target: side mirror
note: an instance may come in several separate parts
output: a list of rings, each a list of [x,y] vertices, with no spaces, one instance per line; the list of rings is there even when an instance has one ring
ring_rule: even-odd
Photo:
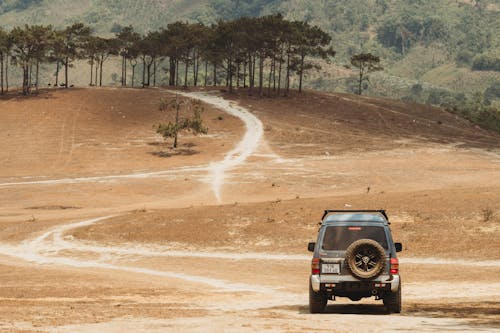
[[[395,244],[396,252],[401,252],[403,250],[402,243],[396,242]]]
[[[308,245],[308,251],[310,252],[314,252],[315,247],[316,243],[314,242],[309,242]]]

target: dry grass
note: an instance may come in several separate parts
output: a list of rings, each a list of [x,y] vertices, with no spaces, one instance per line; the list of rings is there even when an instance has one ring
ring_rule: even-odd
[[[71,232],[75,237],[100,242],[117,244],[125,242],[165,245],[176,244],[176,247],[197,249],[210,248],[227,249],[238,252],[255,251],[289,253],[305,253],[307,242],[315,238],[318,225],[323,209],[343,207],[345,202],[352,202],[352,207],[365,208],[377,208],[384,207],[388,210],[395,239],[404,243],[404,256],[425,256],[463,259],[468,258],[487,258],[491,260],[500,259],[500,255],[492,254],[491,249],[500,247],[500,234],[499,221],[492,220],[486,224],[481,222],[480,214],[482,202],[493,203],[500,195],[498,191],[479,194],[474,190],[444,190],[413,193],[407,193],[330,197],[311,199],[300,199],[250,204],[236,204],[217,207],[199,207],[132,214],[112,219],[93,226]],[[464,209],[461,203],[473,197],[479,202]],[[440,201],[439,207],[433,204]]]

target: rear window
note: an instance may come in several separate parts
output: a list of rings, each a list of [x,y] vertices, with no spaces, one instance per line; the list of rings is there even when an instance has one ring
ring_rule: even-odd
[[[355,241],[362,239],[371,239],[377,241],[384,249],[388,249],[388,246],[384,228],[376,226],[330,226],[326,228],[322,245],[323,250],[332,251],[344,251]]]

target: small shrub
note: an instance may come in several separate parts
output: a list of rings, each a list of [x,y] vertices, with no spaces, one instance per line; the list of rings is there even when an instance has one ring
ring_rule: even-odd
[[[458,52],[455,58],[455,60],[456,64],[460,67],[470,67],[472,64],[474,56],[474,55],[475,54],[468,50],[463,50],[459,52]]]
[[[489,207],[486,207],[481,211],[484,223],[485,222],[487,222],[493,219],[494,215],[494,214],[493,210]]]
[[[491,53],[484,53],[486,54],[481,54],[475,57],[474,58],[472,66],[473,71],[474,70],[480,70],[478,71],[485,70],[500,71],[500,58],[498,55]]]
[[[500,98],[500,81],[495,81],[494,83],[487,88],[484,94],[485,98],[491,99]]]

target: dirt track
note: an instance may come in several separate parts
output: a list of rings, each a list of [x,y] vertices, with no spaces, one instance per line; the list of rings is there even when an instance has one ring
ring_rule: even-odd
[[[307,94],[307,98],[295,96],[290,100],[259,100],[240,95],[238,99],[251,113],[239,107],[224,111],[207,105],[204,115],[211,133],[206,137],[181,136],[181,148],[175,153],[152,131],[152,125],[168,116],[157,111],[158,100],[172,93],[156,90],[89,89],[66,92],[47,92],[36,99],[0,100],[1,146],[0,203],[0,330],[21,332],[226,331],[260,332],[265,331],[432,331],[499,330],[500,303],[500,229],[500,137],[477,129],[465,122],[440,111],[375,99],[356,100],[346,95]],[[322,208],[387,208],[392,219],[395,238],[405,243],[402,261],[404,313],[386,316],[378,302],[364,300],[361,304],[340,300],[328,307],[329,314],[315,317],[307,313],[307,280],[309,265],[305,244],[314,238]],[[219,107],[236,106],[210,95],[197,93],[193,95]]]

